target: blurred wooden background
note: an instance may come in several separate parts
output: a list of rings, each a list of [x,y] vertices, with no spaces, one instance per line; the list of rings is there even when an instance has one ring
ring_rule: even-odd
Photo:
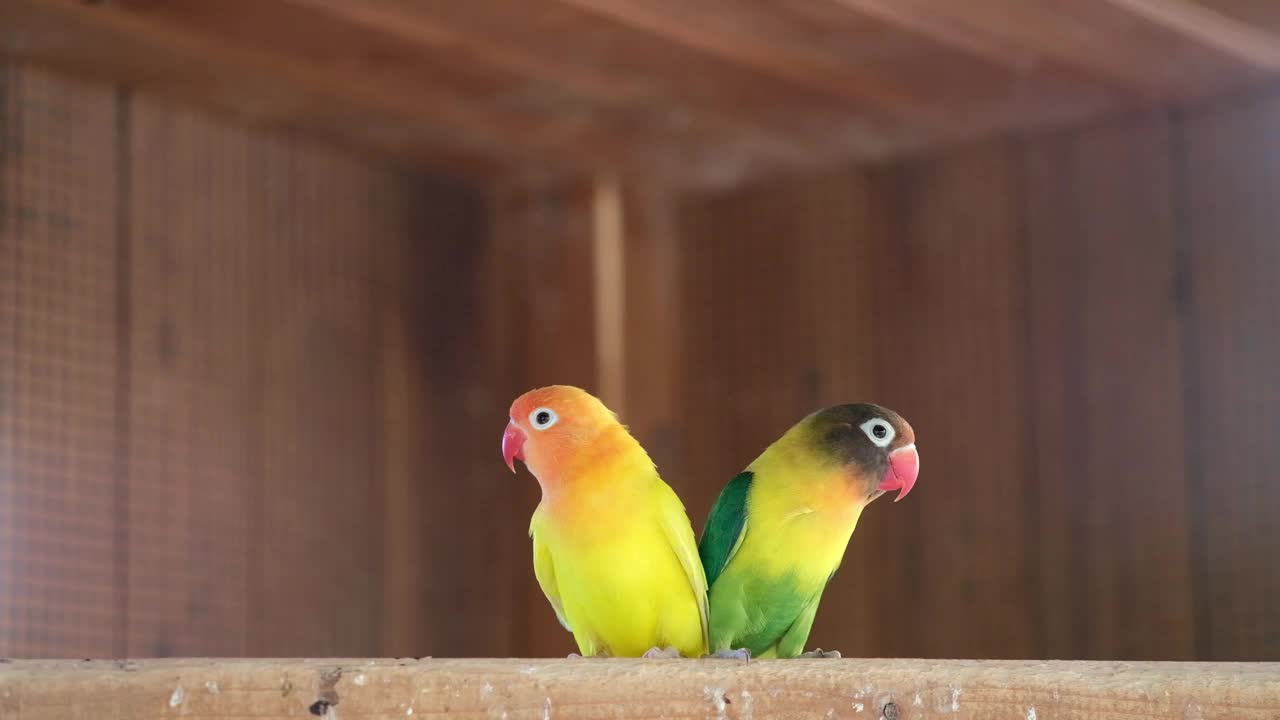
[[[526,472],[510,477],[497,451],[508,404],[523,389],[555,382],[585,385],[622,412],[700,526],[721,484],[800,416],[835,401],[872,400],[897,409],[916,426],[924,464],[919,486],[905,502],[872,505],[821,608],[811,643],[858,656],[1280,660],[1280,445],[1274,438],[1280,419],[1280,100],[1266,91],[1153,110],[1126,110],[1066,127],[1019,130],[881,160],[753,179],[729,189],[679,188],[650,173],[481,184],[315,141],[311,134],[246,127],[109,83],[92,83],[11,61],[0,66],[0,655],[79,657],[198,655],[344,656],[555,655],[573,650],[533,581],[526,527],[538,490]],[[622,207],[621,246],[609,242],[612,199]]]

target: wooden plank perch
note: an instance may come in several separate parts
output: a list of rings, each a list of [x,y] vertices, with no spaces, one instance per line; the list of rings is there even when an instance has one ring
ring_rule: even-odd
[[[921,718],[1049,720],[1083,718],[1272,719],[1280,717],[1280,664],[872,660],[806,660],[741,662],[713,660],[426,660],[208,660],[134,661],[13,661],[0,664],[0,718],[17,720],[143,718],[402,718],[418,716],[460,716],[546,720],[552,718],[772,718],[809,717],[904,720]]]

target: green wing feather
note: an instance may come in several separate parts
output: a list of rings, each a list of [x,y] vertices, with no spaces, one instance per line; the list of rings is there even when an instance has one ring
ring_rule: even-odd
[[[804,647],[812,628],[821,595],[819,591],[808,603],[785,634],[778,640],[774,650],[776,658],[791,658],[796,657],[804,652]]]
[[[747,500],[753,478],[753,472],[746,471],[736,476],[725,486],[712,509],[699,544],[699,552],[706,575],[708,588],[714,584],[726,567],[739,546],[745,533],[747,520]]]
[[[747,503],[755,475],[749,470],[733,478],[722,491],[708,519],[699,548],[709,587],[722,580],[711,596],[711,652],[726,649],[749,648],[755,657],[793,657],[801,653],[810,632],[822,592],[800,591],[791,576],[763,577],[749,571],[724,574],[747,531]]]

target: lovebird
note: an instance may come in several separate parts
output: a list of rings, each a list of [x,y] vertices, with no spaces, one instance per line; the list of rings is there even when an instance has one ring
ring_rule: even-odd
[[[645,657],[700,657],[706,653],[708,625],[707,586],[690,520],[680,499],[661,478],[646,451],[600,400],[576,386],[551,386],[530,391],[513,401],[502,441],[502,454],[514,473],[514,460],[521,460],[538,481],[542,496],[530,522],[535,576],[561,624],[572,633],[582,656]]]
[[[908,495],[916,481],[920,463],[912,427],[895,412],[873,404],[843,404],[822,409],[798,422],[725,486],[712,509],[698,548],[710,588],[710,649],[717,657],[794,657],[802,655],[825,586],[837,570],[863,508],[885,492],[898,489],[897,501]],[[839,653],[817,650],[804,657],[839,657]]]

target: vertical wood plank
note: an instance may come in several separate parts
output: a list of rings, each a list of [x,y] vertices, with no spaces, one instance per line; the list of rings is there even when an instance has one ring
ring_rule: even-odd
[[[1028,510],[1036,515],[1033,550],[1039,563],[1036,588],[1040,652],[1051,657],[1084,657],[1089,648],[1087,593],[1075,589],[1090,582],[1083,547],[1084,493],[1078,490],[1084,480],[1078,465],[1086,455],[1085,433],[1080,431],[1086,397],[1080,352],[1084,345],[1084,320],[1078,311],[1085,288],[1082,254],[1079,250],[1075,186],[1088,180],[1074,174],[1073,145],[1069,139],[1058,142],[1042,141],[1022,147],[1022,225],[1027,243],[1025,277],[1027,287],[1029,403],[1031,409],[1033,458],[1031,467],[1035,493]]]
[[[1025,541],[1030,487],[1025,365],[1026,324],[1022,270],[1022,241],[1017,221],[1015,160],[1009,144],[992,142],[882,171],[873,177],[874,337],[879,401],[903,414],[916,430],[923,465],[919,490],[898,506],[878,508],[889,524],[884,552],[892,554],[874,581],[882,601],[877,617],[894,622],[880,639],[880,652],[896,656],[965,657],[1028,657],[1035,653],[1031,559]]]
[[[1194,651],[1186,478],[1183,459],[1182,342],[1177,292],[1169,129],[1160,121],[1140,118],[1032,143],[1027,148],[1028,285],[1031,305],[1032,375],[1037,426],[1041,610],[1045,623],[1044,652],[1050,655],[1102,659],[1192,659]]]
[[[263,441],[264,512],[263,519],[263,622],[276,647],[307,656],[331,654],[345,648],[374,653],[378,636],[375,617],[380,601],[369,589],[378,587],[371,562],[378,539],[371,527],[371,503],[379,504],[371,471],[374,466],[373,439],[367,417],[375,389],[370,348],[375,347],[373,330],[368,323],[373,276],[371,256],[362,245],[363,234],[339,180],[358,170],[327,151],[307,151],[291,143],[258,149],[269,159],[266,171],[254,184],[276,177],[275,193],[284,195],[278,210],[262,219],[270,225],[261,232],[275,241],[266,245],[261,268],[271,295],[259,312],[265,434]]]
[[[251,483],[260,481],[250,463],[249,438],[257,429],[250,400],[242,390],[253,367],[247,320],[254,300],[244,292],[250,258],[245,222],[247,145],[244,134],[143,100],[132,102],[130,136],[123,139],[131,156],[130,272],[129,527],[129,656],[244,655],[247,648],[249,574],[246,559],[253,540],[249,530]]]
[[[1280,139],[1274,129],[1280,120],[1280,101],[1273,98],[1188,114],[1180,138],[1183,250],[1189,288],[1189,339],[1186,345],[1191,381],[1187,433],[1193,470],[1191,518],[1197,531],[1196,563],[1200,593],[1201,653],[1204,659],[1261,660],[1280,658],[1280,565],[1274,561],[1280,544],[1280,490],[1274,481],[1280,464],[1280,444],[1275,443],[1275,428],[1280,425],[1280,402],[1275,369],[1280,366],[1280,296],[1280,248],[1275,239],[1280,224]]]
[[[686,306],[681,286],[682,248],[679,234],[677,199],[673,191],[650,179],[634,178],[623,188],[624,212],[624,292],[622,328],[626,367],[624,382],[626,405],[623,420],[653,459],[663,478],[683,497],[694,482],[686,473],[684,462],[687,445],[682,441],[683,382],[681,358],[681,344]],[[694,517],[695,530],[701,519]]]
[[[811,411],[817,388],[813,318],[801,285],[805,268],[801,242],[789,243],[799,232],[802,214],[793,211],[804,195],[768,186],[756,186],[742,191],[709,196],[689,208],[684,217],[685,242],[695,247],[685,265],[683,282],[688,301],[684,344],[688,391],[686,417],[690,458],[689,472],[703,484],[690,500],[700,527],[721,487],[799,418]]]
[[[376,318],[380,394],[376,403],[381,423],[380,461],[383,568],[380,653],[390,657],[422,656],[432,644],[432,624],[423,609],[421,600],[429,591],[433,557],[424,553],[427,525],[421,518],[428,491],[423,480],[422,430],[427,421],[425,378],[414,355],[412,314],[408,305],[413,253],[407,242],[377,242],[374,247],[376,267]],[[398,212],[410,207],[416,195],[386,180],[375,187],[369,195],[379,212],[370,230],[374,237],[400,237],[412,230],[411,216]]]
[[[593,306],[599,397],[616,413],[626,417],[628,399],[625,382],[627,372],[626,355],[626,255],[623,247],[627,243],[624,213],[624,190],[618,179],[607,175],[594,179],[591,197],[591,222],[593,273]]]
[[[434,240],[411,246],[400,283],[409,291],[404,300],[416,373],[421,376],[423,394],[415,399],[424,422],[415,440],[419,445],[415,481],[421,485],[420,522],[425,522],[423,554],[431,564],[424,606],[433,612],[431,653],[461,656],[511,655],[516,617],[525,607],[516,597],[524,588],[511,578],[522,525],[509,519],[518,493],[497,448],[511,398],[504,383],[507,363],[520,361],[506,354],[518,352],[489,330],[506,310],[511,291],[499,283],[497,270],[507,261],[487,228],[488,207],[478,194],[421,181],[410,237],[428,237]],[[443,201],[422,202],[430,196]]]

